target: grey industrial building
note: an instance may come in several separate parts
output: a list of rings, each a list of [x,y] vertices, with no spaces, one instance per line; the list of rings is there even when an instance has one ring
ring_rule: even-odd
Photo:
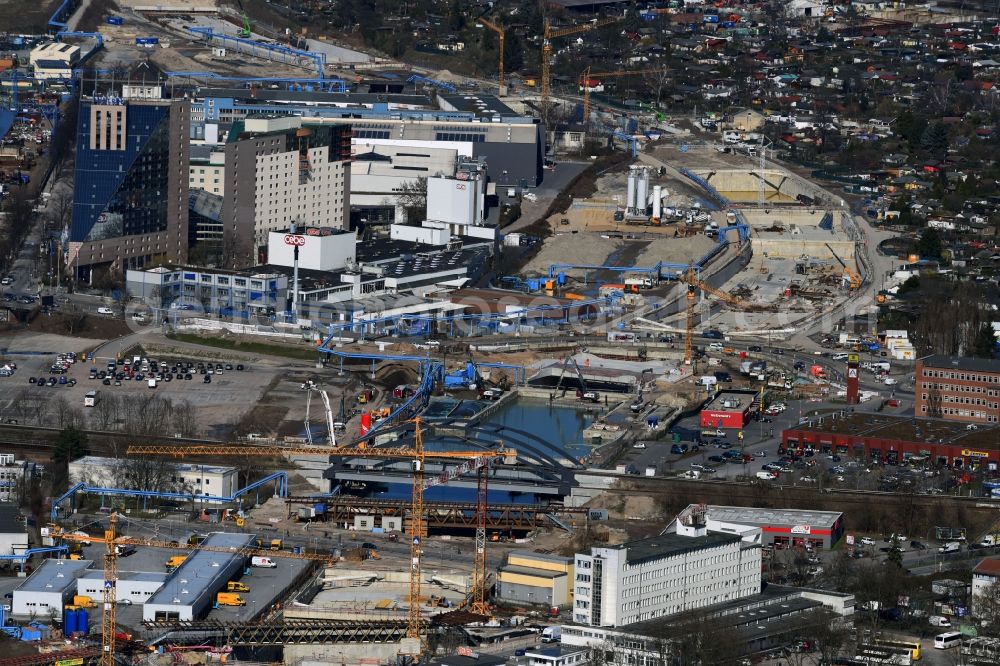
[[[370,144],[456,148],[462,156],[486,159],[491,181],[500,186],[534,187],[542,183],[546,134],[544,126],[538,119],[520,115],[491,95],[440,95],[437,104],[430,97],[418,94],[369,94],[227,88],[203,88],[192,92],[191,109],[192,127],[191,136],[200,139],[210,136],[219,136],[230,124],[261,115],[283,115],[300,116],[312,123],[346,124],[352,129],[354,138]]]
[[[194,550],[177,569],[168,576],[161,589],[149,598],[143,606],[143,621],[190,621],[204,616],[213,605],[215,594],[224,588],[227,582],[242,572],[247,562],[246,551],[254,541],[254,535],[230,533],[213,533],[201,544],[206,547],[232,549],[232,552],[220,552],[212,550]]]

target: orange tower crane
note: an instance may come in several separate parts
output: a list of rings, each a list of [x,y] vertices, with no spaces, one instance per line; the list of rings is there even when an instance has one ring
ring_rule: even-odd
[[[619,70],[607,72],[592,72],[589,66],[582,75],[581,80],[581,86],[584,92],[583,111],[583,120],[585,124],[588,122],[590,113],[590,82],[591,78],[608,78],[625,77],[635,75],[662,74],[671,71],[669,68],[655,68],[635,70]]]
[[[690,365],[693,360],[693,343],[695,320],[696,291],[699,290],[712,295],[729,304],[745,310],[746,305],[738,298],[712,287],[699,278],[693,266],[689,266],[687,272],[679,275],[679,280],[687,285],[687,294],[685,348],[684,363]]]
[[[502,448],[473,451],[429,451],[424,448],[419,416],[415,420],[415,439],[413,447],[368,447],[363,441],[356,446],[318,447],[286,447],[280,446],[214,445],[178,446],[166,445],[130,445],[127,450],[128,454],[147,455],[164,455],[176,457],[233,456],[245,456],[320,455],[334,457],[360,457],[377,459],[410,461],[412,466],[412,493],[410,527],[409,531],[411,554],[409,608],[407,636],[421,641],[422,651],[424,644],[421,634],[420,604],[422,539],[426,537],[426,525],[424,511],[424,493],[426,489],[447,483],[463,474],[477,472],[477,502],[476,547],[473,577],[472,612],[485,615],[491,613],[486,598],[486,559],[485,555],[488,469],[494,461],[501,459],[508,464],[513,464],[517,455],[515,450]],[[427,461],[449,461],[460,460],[465,462],[435,476],[426,476],[425,471]]]
[[[480,17],[478,21],[491,30],[498,34],[499,42],[499,51],[498,74],[498,79],[501,90],[504,85],[504,73],[505,29],[490,21],[484,17]]]
[[[621,16],[603,19],[582,25],[553,30],[550,23],[546,21],[544,29],[542,52],[542,106],[546,114],[549,107],[551,90],[550,71],[550,64],[552,49],[551,40],[555,38],[588,31],[616,23],[622,20]]]

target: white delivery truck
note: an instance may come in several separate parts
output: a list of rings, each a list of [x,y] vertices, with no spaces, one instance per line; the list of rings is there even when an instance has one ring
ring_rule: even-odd
[[[276,568],[277,566],[276,561],[269,557],[253,556],[251,559],[251,566],[255,567],[266,568]]]
[[[561,626],[551,626],[543,629],[541,636],[541,642],[546,643],[561,642]]]

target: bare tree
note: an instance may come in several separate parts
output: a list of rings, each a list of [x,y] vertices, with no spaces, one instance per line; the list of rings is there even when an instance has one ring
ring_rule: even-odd
[[[66,307],[61,309],[63,325],[65,331],[68,335],[73,336],[80,332],[86,324],[88,315],[84,310],[73,304],[67,304]]]
[[[197,415],[191,403],[187,399],[183,399],[173,405],[172,423],[174,432],[184,437],[191,437],[195,436],[199,433],[200,429]]]
[[[91,417],[94,422],[97,429],[104,430],[114,429],[120,417],[122,409],[122,402],[119,396],[110,393],[101,395],[93,407],[90,411]]]
[[[175,465],[166,461],[144,458],[129,458],[119,460],[115,463],[112,473],[113,482],[117,488],[148,490],[162,492],[176,491],[181,484],[177,479],[177,469]]]

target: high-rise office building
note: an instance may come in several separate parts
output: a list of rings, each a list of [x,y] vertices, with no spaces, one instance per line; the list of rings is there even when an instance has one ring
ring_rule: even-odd
[[[156,262],[182,262],[187,260],[188,238],[188,178],[190,109],[188,100],[167,98],[161,85],[124,83],[110,89],[102,83],[94,87],[106,92],[81,97],[77,133],[73,214],[69,232],[68,265],[78,280],[92,281],[99,273],[143,267]]]

